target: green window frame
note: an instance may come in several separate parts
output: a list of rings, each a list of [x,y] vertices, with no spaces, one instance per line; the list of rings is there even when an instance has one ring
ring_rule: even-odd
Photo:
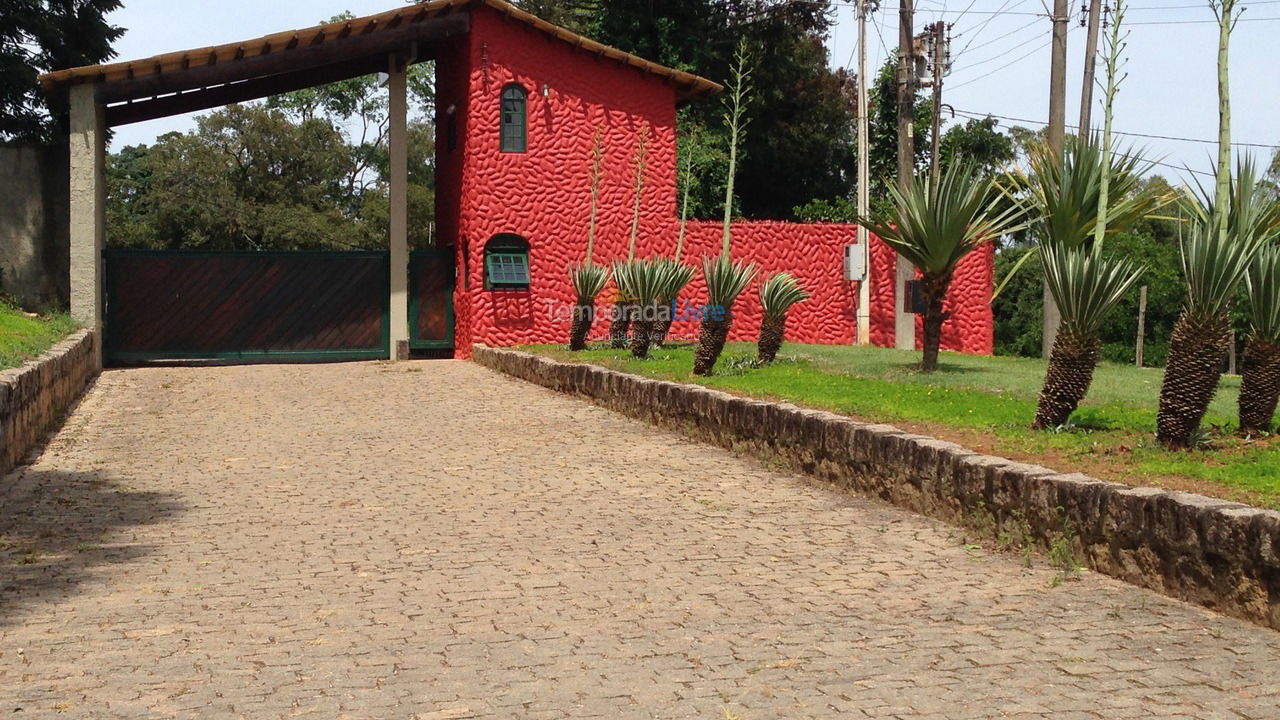
[[[503,251],[491,252],[486,255],[486,275],[485,290],[527,290],[530,282],[528,251],[503,249]]]
[[[527,152],[527,93],[524,88],[518,85],[507,85],[501,93],[500,148],[501,152],[520,153]]]

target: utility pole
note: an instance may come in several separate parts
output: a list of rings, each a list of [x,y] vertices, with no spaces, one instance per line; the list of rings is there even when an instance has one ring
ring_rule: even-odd
[[[913,0],[901,0],[899,11],[899,56],[897,98],[898,124],[897,167],[899,189],[905,192],[913,183],[914,163],[914,98],[916,89],[913,20]],[[911,311],[911,300],[908,283],[914,280],[915,274],[912,264],[899,255],[897,261],[895,288],[895,348],[905,350],[915,350],[915,317]]]
[[[1137,330],[1135,360],[1136,367],[1142,368],[1144,364],[1145,328],[1148,286],[1144,285],[1140,287],[1138,316],[1137,319]]]
[[[1054,0],[1052,42],[1048,135],[1048,146],[1059,156],[1063,153],[1065,141],[1065,108],[1068,0]],[[1061,314],[1046,283],[1043,290],[1042,337],[1042,357],[1050,357],[1061,321]]]
[[[1090,0],[1087,12],[1088,16],[1086,20],[1082,18],[1082,23],[1087,23],[1087,34],[1081,95],[1081,102],[1079,126],[1079,134],[1087,136],[1090,131],[1093,90],[1095,83],[1095,74],[1096,56],[1101,16],[1101,0]]]
[[[858,155],[857,210],[859,217],[866,218],[869,213],[869,126],[867,58],[866,48],[867,36],[867,16],[878,8],[878,0],[858,0],[858,57],[857,94],[857,151]],[[864,275],[859,285],[857,340],[860,345],[870,345],[871,261],[869,242],[869,233],[863,224],[859,223],[857,231],[857,241],[863,256]]]
[[[1054,0],[1052,42],[1048,138],[1049,145],[1054,151],[1060,154],[1063,150],[1065,139],[1065,101],[1068,21],[1069,17],[1068,0]]]
[[[940,176],[940,133],[943,77],[947,70],[948,58],[950,53],[948,35],[949,30],[944,22],[939,21],[928,27],[928,34],[932,39],[932,117],[931,140],[931,162],[930,175],[931,191],[936,197]]]

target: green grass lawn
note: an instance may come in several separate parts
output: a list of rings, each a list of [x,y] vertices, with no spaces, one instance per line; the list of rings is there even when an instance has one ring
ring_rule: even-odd
[[[37,356],[71,332],[78,326],[69,316],[60,314],[51,316],[31,317],[0,299],[0,370],[16,367]]]
[[[1154,441],[1155,416],[1162,371],[1105,363],[1099,367],[1089,397],[1073,417],[1071,427],[1050,433],[1029,430],[1046,364],[1038,359],[966,356],[944,352],[938,372],[928,376],[914,371],[920,353],[866,347],[785,345],[777,364],[753,368],[754,345],[730,344],[717,366],[717,375],[700,379],[691,374],[692,348],[683,345],[654,351],[648,360],[635,360],[626,352],[598,348],[572,354],[561,345],[524,348],[568,361],[588,362],[656,378],[698,383],[733,393],[834,411],[867,421],[892,423],[905,429],[945,438],[981,451],[1069,471],[1079,471],[1120,482],[1188,490],[1280,509],[1280,441],[1246,441],[1233,436],[1239,377],[1226,376],[1205,420],[1208,444],[1203,449],[1187,452],[1167,452]]]

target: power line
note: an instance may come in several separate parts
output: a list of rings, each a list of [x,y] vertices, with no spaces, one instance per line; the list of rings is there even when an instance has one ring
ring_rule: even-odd
[[[1030,51],[984,74],[970,80],[950,86],[952,90],[983,80],[1000,71],[1016,64],[1036,53],[1048,47],[1052,44],[1052,37],[1050,39],[1037,46]]]
[[[1205,20],[1184,20],[1162,21],[1148,21],[1126,22],[1124,26],[1145,25],[1169,25],[1192,24],[1207,24],[1211,23],[1216,25],[1219,21],[1215,19],[1209,19]],[[1276,17],[1250,18],[1236,18],[1235,22],[1257,22],[1280,21],[1280,16]]]
[[[1013,30],[974,47],[971,49],[977,50],[988,46],[1016,34],[1041,22],[1041,18],[1036,17],[1026,24]],[[977,36],[976,34],[956,55],[957,59],[967,51]]]
[[[1008,52],[1012,52],[1038,40],[1043,40],[1042,36],[1037,34],[1015,45],[1008,47],[1000,54],[978,61],[965,64],[965,70],[1007,57]]]
[[[1216,145],[1219,141],[1147,133],[1129,132],[1116,130],[1112,130],[1112,134],[1153,139],[1189,142]],[[1044,125],[1042,121],[1029,119],[1004,116],[991,113],[981,113],[959,109],[955,109],[955,113],[976,118],[981,118],[989,116],[1008,121]],[[1233,146],[1249,147],[1267,149],[1279,149],[1280,145],[1274,145],[1245,142],[1231,142]],[[1065,127],[1078,130],[1078,126],[1069,124]]]

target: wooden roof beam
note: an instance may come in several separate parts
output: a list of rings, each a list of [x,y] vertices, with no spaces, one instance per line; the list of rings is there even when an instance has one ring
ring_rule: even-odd
[[[427,42],[465,33],[470,29],[469,13],[459,13],[445,17],[429,19],[419,23],[329,42],[320,45],[245,57],[238,50],[236,61],[193,67],[188,69],[127,78],[103,83],[103,102],[113,103],[288,73],[297,72],[374,55],[383,55],[417,41]]]

